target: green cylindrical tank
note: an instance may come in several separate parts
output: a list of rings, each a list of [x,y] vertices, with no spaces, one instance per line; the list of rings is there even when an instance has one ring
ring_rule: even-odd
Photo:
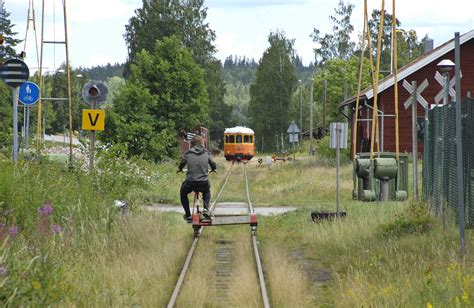
[[[356,172],[358,177],[360,178],[364,178],[369,177],[370,173],[370,159],[362,159],[358,158],[360,159],[356,159]]]
[[[392,158],[375,158],[374,161],[374,177],[380,179],[391,179],[396,177],[398,169],[396,159]]]
[[[383,152],[378,155],[380,158],[374,158],[374,174],[371,178],[370,169],[370,153],[365,152],[359,153],[357,158],[353,163],[353,178],[354,188],[353,193],[355,199],[369,201],[371,199],[372,184],[375,178],[389,178],[389,200],[407,200],[408,184],[408,155],[405,153],[400,153],[400,158],[398,168],[396,162],[396,153],[387,152]],[[380,160],[381,159],[389,159],[388,161]]]

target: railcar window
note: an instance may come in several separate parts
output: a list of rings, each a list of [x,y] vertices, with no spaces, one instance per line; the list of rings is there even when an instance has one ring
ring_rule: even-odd
[[[253,136],[250,136],[250,143],[253,143]]]
[[[242,143],[242,135],[236,135],[236,143]]]
[[[244,143],[250,143],[250,138],[249,137],[251,136],[247,135],[244,135]]]
[[[235,136],[234,135],[230,135],[229,138],[229,143],[234,143],[235,141]]]
[[[225,143],[229,143],[229,136],[227,135],[225,135]]]

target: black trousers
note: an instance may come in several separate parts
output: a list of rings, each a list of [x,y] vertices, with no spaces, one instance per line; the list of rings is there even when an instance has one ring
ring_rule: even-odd
[[[208,208],[211,196],[210,189],[210,183],[207,181],[200,182],[196,182],[184,181],[181,186],[180,193],[180,197],[182,205],[186,215],[189,216],[191,215],[189,204],[188,194],[192,192],[201,192],[203,195],[204,206],[207,210]]]

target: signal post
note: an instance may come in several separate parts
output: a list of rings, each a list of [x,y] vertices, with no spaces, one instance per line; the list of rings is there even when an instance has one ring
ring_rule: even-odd
[[[100,109],[96,109],[101,103],[105,102],[107,95],[108,91],[106,86],[100,82],[92,81],[84,85],[82,93],[84,99],[87,104],[91,106],[92,109],[82,109],[82,129],[90,131],[89,167],[89,171],[91,174],[93,170],[95,151],[95,131],[103,131],[105,128],[105,110]]]

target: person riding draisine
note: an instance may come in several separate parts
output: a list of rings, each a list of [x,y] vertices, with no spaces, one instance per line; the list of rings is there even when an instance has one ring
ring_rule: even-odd
[[[213,160],[210,153],[204,147],[202,143],[202,137],[196,134],[191,141],[191,149],[184,154],[178,167],[180,173],[187,164],[187,173],[185,181],[182,183],[180,191],[180,199],[185,213],[183,217],[187,222],[191,222],[192,218],[189,205],[188,194],[194,191],[202,193],[204,204],[203,216],[206,220],[211,218],[211,214],[209,210],[210,197],[211,199],[208,165],[211,167],[211,172],[215,172],[217,168],[216,164]]]

